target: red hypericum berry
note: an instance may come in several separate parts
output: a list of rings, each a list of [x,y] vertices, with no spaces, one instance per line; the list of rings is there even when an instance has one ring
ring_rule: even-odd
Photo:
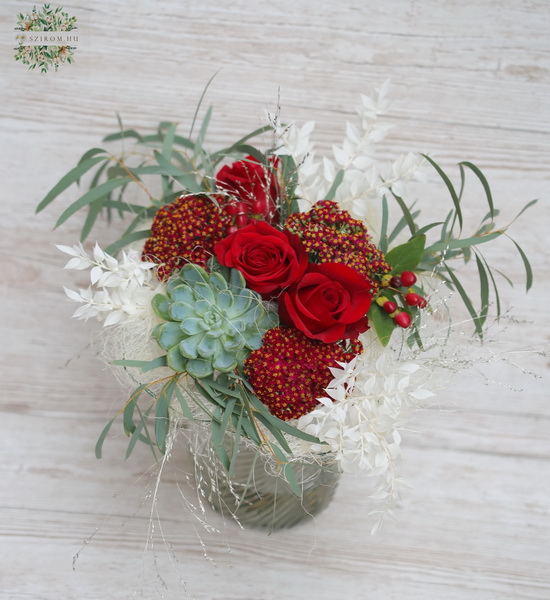
[[[239,210],[237,204],[233,203],[225,206],[225,213],[230,216],[234,216],[238,214]]]
[[[237,215],[235,219],[235,223],[238,228],[243,227],[247,225],[249,220],[246,214],[241,213]]]
[[[236,206],[237,211],[237,215],[241,214],[245,214],[248,212],[248,208],[246,204],[243,202],[237,202],[235,206]]]
[[[261,215],[265,213],[266,209],[266,205],[265,201],[259,200],[257,200],[253,202],[253,203],[250,210],[251,214],[257,215]]]
[[[224,232],[226,236],[228,236],[238,231],[238,227],[237,227],[233,225],[230,225],[226,227]]]
[[[390,280],[390,286],[396,288],[398,288],[402,286],[403,285],[402,281],[399,277],[395,276],[393,276]]]
[[[403,286],[408,287],[412,286],[416,283],[417,279],[416,275],[412,272],[408,271],[404,271],[400,276],[401,280]]]
[[[405,296],[405,301],[407,305],[412,306],[418,306],[422,298],[418,294],[414,293],[407,293]]]
[[[419,301],[417,305],[418,307],[422,309],[426,307],[427,305],[427,301],[424,297],[420,297]]]
[[[391,301],[388,301],[383,304],[383,309],[387,314],[391,314],[397,310],[397,304]]]
[[[395,323],[399,326],[403,328],[407,328],[410,326],[411,322],[411,318],[409,314],[405,312],[399,312],[394,318]]]

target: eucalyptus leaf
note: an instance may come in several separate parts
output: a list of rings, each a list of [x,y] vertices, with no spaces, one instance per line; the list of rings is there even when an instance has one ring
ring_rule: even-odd
[[[109,180],[88,191],[66,209],[58,219],[55,226],[57,228],[67,220],[71,216],[87,205],[109,194],[113,190],[133,180],[127,177],[122,177],[115,179]]]
[[[46,195],[36,208],[36,213],[40,212],[45,208],[58,196],[66,189],[97,164],[106,160],[104,156],[87,159],[80,163],[62,178]]]
[[[449,178],[440,166],[430,157],[428,155],[422,154],[422,155],[433,167],[437,172],[445,184],[451,196],[454,206],[456,215],[458,219],[460,228],[461,230],[463,226],[463,219],[461,209],[459,196],[457,194]]]

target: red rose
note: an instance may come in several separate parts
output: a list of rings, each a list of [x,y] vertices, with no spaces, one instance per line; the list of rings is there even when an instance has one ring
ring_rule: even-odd
[[[261,294],[264,299],[272,298],[291,285],[300,280],[307,266],[307,256],[302,247],[298,236],[286,232],[281,232],[263,221],[255,221],[249,225],[228,236],[214,247],[215,254],[219,262],[225,266],[238,269],[244,277],[249,288]]]
[[[227,192],[246,204],[249,213],[263,216],[269,222],[278,222],[277,204],[280,188],[275,173],[279,162],[278,158],[270,158],[271,168],[258,162],[253,156],[246,156],[244,159],[223,167],[216,176],[216,182],[218,190]]]
[[[296,327],[308,337],[329,343],[348,338],[355,338],[369,327],[366,315],[370,307],[372,297],[369,290],[372,286],[371,282],[348,266],[340,263],[310,264],[301,281],[290,290],[281,295],[279,303],[279,315],[283,324]]]

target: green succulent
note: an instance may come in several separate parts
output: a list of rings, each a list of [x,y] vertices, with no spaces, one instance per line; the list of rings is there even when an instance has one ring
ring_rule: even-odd
[[[155,328],[153,335],[160,347],[167,352],[167,366],[178,372],[184,371],[197,378],[207,377],[215,371],[230,372],[243,363],[251,351],[260,347],[262,338],[267,330],[277,325],[277,314],[261,298],[259,294],[247,288],[242,274],[237,269],[225,270],[227,278],[220,272],[209,273],[204,269],[194,264],[186,264],[177,276],[169,281],[165,295],[159,293],[153,297],[152,306],[157,315],[166,321]]]

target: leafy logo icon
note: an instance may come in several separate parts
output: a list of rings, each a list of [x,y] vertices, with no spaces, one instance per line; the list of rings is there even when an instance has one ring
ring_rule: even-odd
[[[62,7],[52,8],[50,4],[45,4],[38,10],[35,5],[30,13],[24,14],[20,12],[17,16],[17,25],[15,29],[16,52],[14,58],[28,66],[29,70],[39,69],[43,74],[53,67],[56,72],[62,63],[72,63],[74,59],[74,52],[78,38],[76,23],[77,19],[64,12]]]

